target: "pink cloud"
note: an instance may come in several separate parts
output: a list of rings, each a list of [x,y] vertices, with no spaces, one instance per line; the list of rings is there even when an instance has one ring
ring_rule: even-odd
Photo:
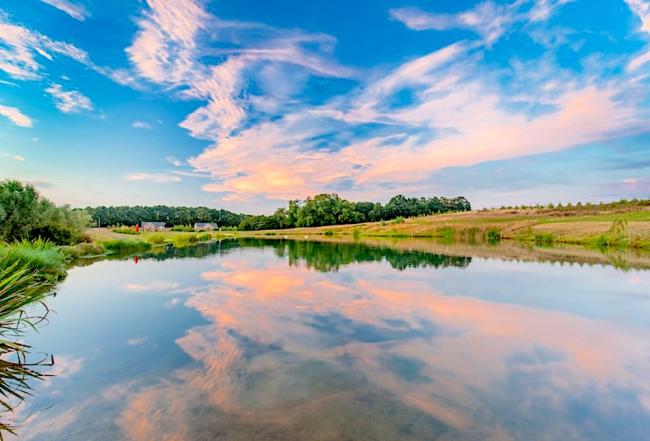
[[[20,127],[25,127],[27,128],[32,127],[33,123],[32,119],[26,115],[19,109],[15,107],[0,105],[0,115],[5,116],[10,121],[14,124]]]
[[[511,98],[492,83],[489,75],[477,76],[475,49],[467,45],[455,44],[404,64],[368,84],[345,99],[336,99],[324,106],[303,109],[299,112],[287,114],[278,121],[260,123],[231,136],[218,137],[214,145],[188,161],[192,166],[211,175],[216,182],[204,185],[204,190],[225,193],[228,200],[244,200],[257,197],[285,200],[317,193],[343,179],[354,182],[359,189],[350,196],[379,193],[382,182],[400,183],[401,188],[418,188],[433,171],[446,167],[469,165],[484,161],[555,151],[643,129],[645,120],[637,98],[630,94],[621,98],[622,93],[637,86],[625,79],[600,85],[588,82],[567,81],[553,84],[544,75],[536,80],[542,89],[539,95],[520,98],[545,103],[551,110],[535,117],[505,108],[503,101]],[[336,152],[310,148],[310,140],[338,130],[337,124],[359,124],[372,122],[398,127],[393,134],[370,137],[349,143]],[[386,109],[383,104],[397,91],[405,87],[418,87],[418,103],[403,109]],[[431,140],[422,141],[415,129],[437,132],[440,128],[446,129]],[[543,73],[551,79],[555,71],[549,68]]]

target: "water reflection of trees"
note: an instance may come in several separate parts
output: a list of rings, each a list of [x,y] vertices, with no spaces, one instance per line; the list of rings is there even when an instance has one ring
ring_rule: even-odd
[[[294,265],[302,261],[307,267],[322,271],[337,271],[340,267],[354,263],[376,262],[387,261],[394,269],[403,270],[407,268],[426,267],[438,268],[451,266],[458,267],[467,267],[471,261],[471,257],[461,256],[451,256],[419,251],[400,250],[387,247],[372,247],[358,243],[337,243],[302,241],[282,241],[273,245],[278,256],[288,256],[289,264]]]
[[[244,238],[197,244],[190,247],[181,248],[167,247],[143,254],[140,258],[160,260],[179,258],[199,258],[211,255],[227,254],[235,249],[250,248],[272,248],[277,256],[288,258],[289,264],[293,266],[303,262],[307,267],[320,271],[336,271],[342,266],[358,263],[387,261],[394,269],[403,270],[407,268],[428,267],[434,268],[449,267],[467,267],[471,261],[471,257],[463,256],[451,256],[423,251],[403,250],[387,247],[378,247],[370,246],[360,243],[340,243],[308,241]]]

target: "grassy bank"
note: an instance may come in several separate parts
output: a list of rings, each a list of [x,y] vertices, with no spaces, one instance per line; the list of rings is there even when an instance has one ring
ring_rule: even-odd
[[[634,201],[590,206],[483,210],[450,214],[445,214],[389,221],[348,225],[251,232],[240,232],[239,234],[262,236],[284,235],[289,236],[321,235],[326,236],[378,237],[430,237],[465,243],[494,243],[504,240],[513,240],[543,246],[551,246],[557,244],[569,244],[602,249],[630,249],[650,251],[650,201]]]
[[[129,254],[148,251],[156,247],[165,246],[170,245],[179,248],[190,246],[199,243],[232,236],[232,233],[209,232],[199,232],[191,233],[180,231],[134,232],[132,229],[128,231],[122,231],[119,229],[93,228],[88,230],[88,234],[94,245],[103,248],[105,254]]]

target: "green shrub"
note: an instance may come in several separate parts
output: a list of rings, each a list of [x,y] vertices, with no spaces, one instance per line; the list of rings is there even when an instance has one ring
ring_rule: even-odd
[[[405,222],[405,218],[403,216],[399,216],[397,217],[390,222],[393,224],[401,224]]]
[[[534,236],[534,241],[536,245],[552,245],[556,240],[555,236],[551,233],[536,233]]]
[[[140,240],[130,239],[118,239],[116,240],[110,240],[102,242],[102,244],[106,250],[116,254],[128,254],[140,252],[149,250],[151,247],[151,243]]]
[[[193,234],[178,234],[171,237],[170,241],[173,246],[177,248],[181,248],[189,246],[197,242],[197,236]]]
[[[324,235],[327,236],[332,236],[334,235],[334,231],[330,229],[328,229],[324,231]]]
[[[438,232],[439,236],[443,238],[446,242],[454,241],[456,236],[456,232],[454,228],[452,227],[443,227],[438,230]]]
[[[134,227],[117,227],[110,230],[113,232],[123,234],[127,234],[136,235],[141,233],[137,231],[136,231]]]
[[[150,243],[150,244],[159,245],[164,243],[168,240],[164,234],[157,233],[153,233],[144,237],[146,241]]]
[[[492,244],[497,243],[501,240],[501,232],[499,229],[495,228],[491,228],[487,230],[486,230],[484,234],[484,237],[485,241]]]
[[[96,243],[80,243],[75,245],[69,246],[64,246],[60,248],[61,252],[69,259],[75,259],[83,257],[93,257],[102,255],[106,253],[106,249],[100,244]]]
[[[176,225],[171,228],[171,231],[178,232],[194,232],[194,230],[193,226],[189,225]]]

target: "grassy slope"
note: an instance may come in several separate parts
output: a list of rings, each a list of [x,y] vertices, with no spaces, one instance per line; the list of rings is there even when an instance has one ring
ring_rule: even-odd
[[[437,215],[407,219],[403,221],[394,221],[367,223],[362,224],[266,231],[252,233],[256,235],[303,235],[318,234],[351,235],[371,237],[438,237],[458,240],[481,241],[489,231],[497,232],[502,239],[513,239],[542,243],[563,243],[598,246],[604,243],[619,247],[629,247],[641,249],[650,249],[650,200],[632,203],[618,203],[599,206],[556,209],[499,209]]]

